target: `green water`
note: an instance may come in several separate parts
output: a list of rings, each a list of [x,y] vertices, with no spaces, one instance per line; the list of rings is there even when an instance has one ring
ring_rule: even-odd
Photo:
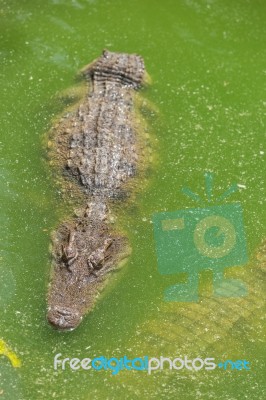
[[[129,380],[111,376],[110,371],[53,371],[54,354],[62,353],[64,357],[125,356],[138,357],[141,344],[146,338],[139,332],[139,347],[129,348],[138,326],[156,312],[161,302],[166,278],[158,274],[151,220],[152,213],[195,207],[195,203],[181,193],[182,186],[188,186],[204,197],[204,170],[216,173],[214,195],[219,196],[233,181],[242,186],[230,199],[242,203],[248,251],[251,258],[263,237],[263,186],[265,173],[263,168],[265,63],[265,19],[266,5],[264,1],[228,0],[141,0],[124,1],[72,0],[1,0],[0,4],[1,72],[1,142],[2,153],[1,208],[1,246],[0,335],[22,360],[22,367],[14,370],[5,356],[0,358],[0,398],[7,399],[133,399],[222,399],[263,398],[262,342],[256,339],[246,352],[255,369],[227,375],[220,380],[217,371],[214,385],[211,373],[200,376],[201,386],[197,385],[197,376],[175,372],[168,378],[163,370],[156,375],[156,384],[139,372],[137,381],[139,388],[132,386]],[[42,145],[42,135],[49,129],[52,119],[61,107],[54,94],[71,86],[77,70],[100,55],[103,48],[115,51],[136,52],[142,55],[154,83],[143,95],[159,109],[158,116],[149,119],[152,136],[158,139],[154,169],[149,172],[149,183],[137,197],[136,204],[123,211],[134,252],[124,270],[114,281],[94,310],[76,331],[62,334],[52,330],[45,321],[46,293],[49,274],[49,234],[58,222],[62,207],[58,193],[44,159],[45,151]],[[164,348],[159,346],[156,353],[148,354],[154,357],[164,356]],[[172,342],[172,355],[176,356],[179,343]]]

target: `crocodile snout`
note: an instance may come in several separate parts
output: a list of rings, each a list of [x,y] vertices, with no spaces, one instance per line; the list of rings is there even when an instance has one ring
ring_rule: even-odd
[[[48,322],[52,325],[58,329],[63,330],[71,330],[77,327],[80,323],[82,319],[81,315],[74,309],[66,307],[60,306],[55,306],[48,309],[47,318]]]

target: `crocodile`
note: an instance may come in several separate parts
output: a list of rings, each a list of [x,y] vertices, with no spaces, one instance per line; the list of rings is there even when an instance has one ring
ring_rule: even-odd
[[[54,163],[61,167],[64,176],[76,189],[70,193],[82,192],[83,204],[75,216],[63,222],[53,234],[52,253],[52,273],[49,287],[47,319],[51,325],[61,330],[72,330],[79,325],[84,315],[92,309],[96,299],[106,282],[110,272],[117,269],[130,253],[130,248],[127,238],[111,229],[109,209],[116,203],[130,196],[132,189],[128,183],[140,172],[143,150],[134,108],[136,92],[148,81],[142,56],[134,54],[117,53],[104,50],[101,56],[83,69],[82,73],[88,85],[88,90],[75,109],[65,115],[53,129],[53,147],[52,156]]]

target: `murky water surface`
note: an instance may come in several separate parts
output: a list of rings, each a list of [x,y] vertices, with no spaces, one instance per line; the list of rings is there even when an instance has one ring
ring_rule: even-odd
[[[259,268],[255,261],[255,254],[263,237],[263,145],[265,101],[263,90],[265,79],[265,1],[192,0],[166,1],[138,0],[129,1],[67,0],[2,0],[0,4],[1,74],[1,197],[0,336],[18,356],[23,365],[14,369],[6,356],[0,356],[0,397],[4,399],[128,399],[138,398],[153,399],[263,399],[263,361],[261,320],[263,313],[259,299],[263,292],[259,275],[252,274],[251,268]],[[93,311],[76,331],[62,334],[52,330],[45,321],[45,299],[49,274],[49,235],[58,222],[64,206],[46,163],[42,137],[62,107],[55,95],[73,84],[76,71],[98,56],[105,47],[112,51],[137,52],[143,56],[154,84],[142,94],[158,108],[159,112],[154,118],[147,112],[151,135],[159,141],[155,146],[156,159],[148,175],[149,183],[137,197],[135,206],[121,211],[123,228],[127,230],[134,250],[121,276],[117,276]],[[218,197],[234,182],[240,189],[224,202],[240,202],[242,207],[249,260],[244,277],[247,285],[257,289],[248,293],[247,302],[231,308],[230,320],[237,312],[243,316],[230,326],[215,317],[219,309],[229,310],[230,302],[214,303],[203,300],[202,310],[206,311],[199,322],[192,304],[188,306],[195,317],[191,327],[180,317],[181,304],[163,302],[163,292],[166,287],[177,282],[177,276],[165,276],[158,273],[151,219],[155,212],[180,210],[195,207],[195,202],[180,191],[185,185],[204,198],[204,171],[212,171],[215,175],[213,196]],[[150,376],[144,371],[123,371],[114,376],[108,371],[54,371],[53,360],[56,353],[62,353],[62,357],[92,358],[96,356],[117,357],[177,357],[181,356],[243,359],[250,361],[252,370],[232,371],[156,371]],[[189,347],[180,329],[181,324],[188,331],[187,337],[194,339]],[[211,331],[200,343],[206,329]],[[244,306],[248,312],[241,314]]]

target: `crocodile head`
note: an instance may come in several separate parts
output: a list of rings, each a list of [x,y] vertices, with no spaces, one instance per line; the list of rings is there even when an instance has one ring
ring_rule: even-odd
[[[54,327],[60,330],[71,330],[77,327],[80,323],[84,314],[92,309],[96,299],[105,284],[105,280],[113,269],[119,268],[119,263],[129,255],[129,247],[125,238],[121,236],[116,236],[112,237],[108,231],[108,226],[105,221],[106,214],[100,202],[96,204],[91,204],[80,217],[76,218],[74,223],[63,223],[58,229],[53,238],[53,267],[52,277],[49,289],[48,300],[47,320]]]

